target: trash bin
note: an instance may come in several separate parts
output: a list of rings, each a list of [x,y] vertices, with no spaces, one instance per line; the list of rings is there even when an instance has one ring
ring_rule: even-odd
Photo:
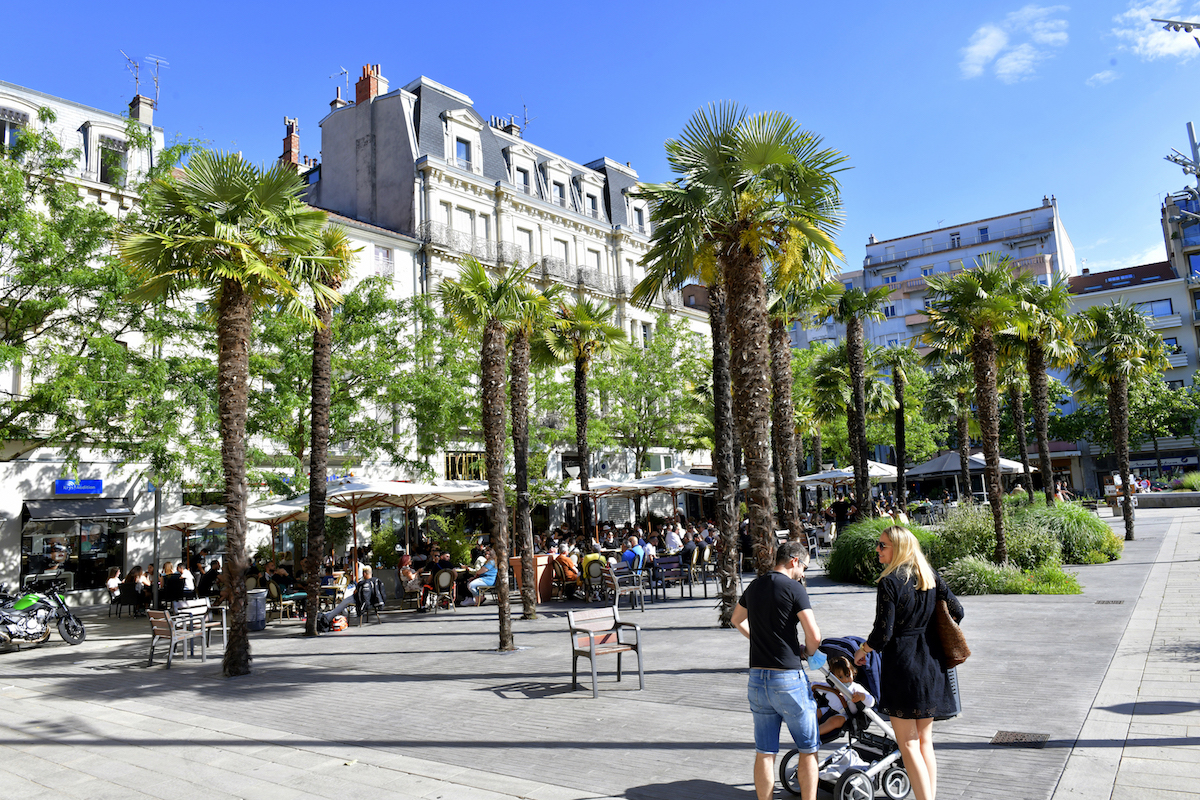
[[[260,631],[266,628],[266,607],[267,589],[262,589],[247,591],[247,630]]]

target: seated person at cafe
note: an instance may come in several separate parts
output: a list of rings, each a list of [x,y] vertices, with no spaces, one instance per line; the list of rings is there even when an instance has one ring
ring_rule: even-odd
[[[565,542],[558,546],[558,553],[555,558],[556,562],[561,565],[567,581],[564,586],[564,590],[568,599],[573,599],[577,591],[582,589],[582,580],[579,572],[569,554],[569,547]]]
[[[645,555],[645,551],[640,544],[636,536],[630,536],[623,547],[621,558],[632,570],[640,568]]]
[[[354,593],[358,617],[362,617],[368,606],[373,607],[377,612],[383,610],[385,603],[385,591],[381,580],[373,577],[371,565],[364,565],[362,571],[364,576],[362,580],[357,583]]]
[[[219,588],[218,583],[220,576],[220,561],[215,559],[210,562],[209,568],[201,577],[197,583],[196,591],[197,597],[211,597],[219,594]]]
[[[133,606],[136,615],[143,612],[149,607],[151,600],[150,590],[143,580],[144,573],[142,567],[135,566],[120,586],[120,604]]]
[[[182,575],[175,571],[174,562],[165,562],[162,571],[162,584],[159,597],[160,605],[165,606],[172,602],[183,600],[185,584]]]
[[[473,578],[467,585],[467,589],[471,596],[464,601],[463,605],[473,605],[478,601],[482,606],[482,599],[478,597],[481,588],[494,586],[497,575],[497,570],[493,550],[489,545],[487,549],[487,560],[482,568],[473,574]]]

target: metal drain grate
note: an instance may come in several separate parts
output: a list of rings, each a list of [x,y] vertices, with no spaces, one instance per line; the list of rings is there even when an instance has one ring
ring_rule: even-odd
[[[1124,603],[1124,600],[1099,600],[1094,602],[1095,604],[1102,605],[1119,605]]]
[[[1050,738],[1049,734],[1045,734],[1009,731],[998,731],[989,742],[994,745],[1042,749]]]

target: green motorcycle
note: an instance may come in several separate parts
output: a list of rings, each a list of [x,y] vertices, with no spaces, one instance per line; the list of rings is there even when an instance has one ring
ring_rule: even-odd
[[[65,589],[65,582],[55,581],[50,584],[49,591],[27,591],[6,597],[0,605],[0,645],[22,642],[43,643],[49,638],[52,628],[56,627],[62,639],[72,646],[84,641],[86,634],[83,622],[69,608],[62,593]],[[0,587],[1,595],[4,587]]]

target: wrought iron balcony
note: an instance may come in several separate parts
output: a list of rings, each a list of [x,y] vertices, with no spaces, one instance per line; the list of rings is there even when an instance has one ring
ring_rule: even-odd
[[[420,224],[418,231],[419,238],[427,243],[440,246],[465,255],[470,255],[485,261],[496,261],[498,250],[496,243],[461,232],[456,231],[446,224],[432,221],[427,221]]]

